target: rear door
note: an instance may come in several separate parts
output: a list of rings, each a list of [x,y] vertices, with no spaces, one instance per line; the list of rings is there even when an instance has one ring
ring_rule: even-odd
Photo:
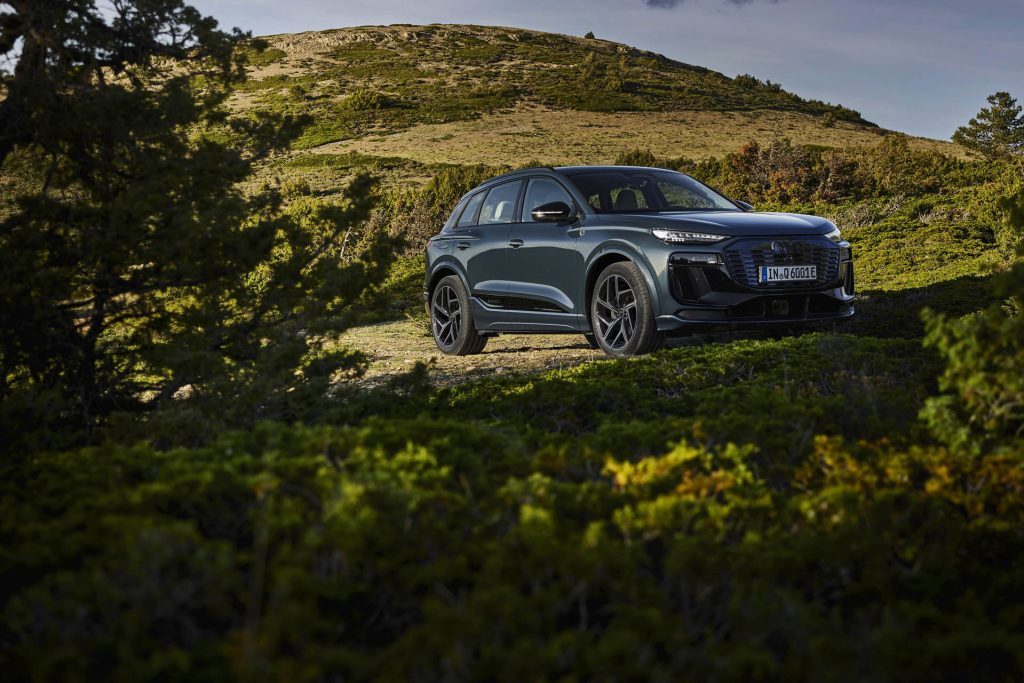
[[[468,278],[471,294],[489,305],[499,305],[508,290],[507,267],[507,252],[508,236],[523,181],[518,180],[497,185],[472,197],[467,205],[454,230],[456,256],[463,265]]]

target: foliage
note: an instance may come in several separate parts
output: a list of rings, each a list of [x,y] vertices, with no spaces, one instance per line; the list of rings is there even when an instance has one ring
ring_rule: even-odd
[[[391,106],[391,101],[383,94],[367,89],[360,89],[351,93],[344,101],[345,106],[356,111],[363,111],[380,110]]]
[[[372,183],[363,176],[352,181],[349,202],[335,205],[295,199],[282,211],[280,193],[271,186],[243,192],[254,163],[295,134],[294,120],[279,117],[227,119],[223,103],[231,84],[242,76],[232,62],[231,38],[214,30],[215,22],[174,1],[121,6],[109,27],[92,3],[34,3],[12,15],[26,24],[52,33],[26,37],[3,107],[2,168],[22,178],[0,221],[0,394],[4,449],[59,446],[93,438],[111,415],[145,412],[188,401],[194,411],[216,410],[231,423],[248,424],[259,417],[288,416],[291,405],[320,395],[338,371],[351,365],[351,353],[324,353],[319,336],[345,327],[348,308],[366,284],[384,276],[391,240],[377,235],[362,249],[362,258],[341,267],[336,257],[348,231],[370,213]],[[216,137],[226,124],[233,131],[230,145]],[[26,129],[18,122],[25,117],[34,123]]]
[[[916,196],[941,192],[998,178],[1002,167],[996,164],[962,162],[936,152],[913,150],[903,134],[888,134],[876,145],[843,150],[809,145],[796,145],[786,138],[777,138],[766,146],[752,140],[721,159],[711,159],[695,162],[685,158],[657,159],[648,150],[638,149],[617,157],[616,162],[660,166],[684,171],[733,197],[752,202],[766,202],[775,205],[814,201],[837,203],[853,199],[907,195]]]
[[[1024,263],[1018,262],[997,280],[996,291],[1005,301],[990,306],[980,314],[955,320],[936,313],[929,317],[926,343],[938,350],[946,360],[946,368],[940,379],[940,387],[946,394],[929,400],[924,411],[937,436],[955,448],[979,454],[998,449],[1011,449],[1020,443],[1024,433],[1024,282]],[[1002,203],[1008,213],[1007,221],[1019,232],[1024,232],[1024,189]]]
[[[165,87],[163,102],[174,101],[185,89],[182,76],[168,69],[168,59],[188,59],[191,75],[227,84],[241,77],[231,51],[240,34],[230,35],[216,29],[217,22],[176,0],[154,0],[144,3],[120,3],[104,8],[89,0],[56,0],[49,2],[10,1],[3,3],[12,9],[0,17],[0,52],[14,68],[0,66],[0,88],[6,96],[0,101],[0,164],[18,146],[36,146],[44,160],[49,156],[77,156],[82,163],[94,160],[95,151],[82,143],[102,135],[119,120],[115,101],[156,81]],[[158,103],[124,101],[134,109]],[[97,120],[103,121],[105,126],[95,126]]]
[[[428,238],[440,230],[462,196],[485,180],[509,169],[498,167],[476,166],[448,166],[439,168],[423,186],[412,188],[397,188],[384,193],[378,208],[370,219],[367,236],[383,233],[401,237],[407,248],[407,254],[411,252],[420,253]]]
[[[903,449],[817,437],[803,456],[766,473],[752,448],[668,445],[646,454],[626,455],[555,440],[537,449],[526,446],[516,430],[454,420],[372,420],[360,428],[306,428],[264,424],[250,432],[225,434],[206,448],[168,451],[112,446],[38,457],[0,481],[0,574],[4,671],[15,679],[308,680],[547,680],[551,679],[854,680],[1016,679],[1024,673],[1021,615],[1014,598],[1024,586],[1018,555],[1024,548],[1024,488],[1020,452],[975,462],[938,448]],[[33,481],[31,495],[18,482]]]
[[[1022,108],[1008,92],[998,92],[986,98],[991,106],[984,108],[964,126],[958,128],[952,137],[953,141],[980,152],[989,158],[1000,158],[1024,154],[1024,116]]]
[[[264,67],[281,61],[285,58],[286,54],[282,49],[269,47],[261,43],[246,45],[242,51],[247,65],[255,67]]]

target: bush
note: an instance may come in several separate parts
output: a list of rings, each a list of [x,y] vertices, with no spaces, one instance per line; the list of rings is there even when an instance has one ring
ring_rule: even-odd
[[[357,89],[348,95],[344,100],[343,105],[348,108],[355,111],[378,111],[393,106],[393,102],[384,94],[368,89]]]
[[[287,56],[285,52],[278,48],[267,47],[266,45],[251,45],[244,48],[241,52],[245,60],[246,64],[256,67],[263,67],[281,61]]]
[[[366,235],[368,239],[381,232],[402,238],[406,255],[420,254],[427,239],[439,231],[462,196],[485,180],[508,170],[504,167],[474,166],[448,166],[440,168],[423,187],[412,189],[397,189],[384,193],[377,209],[371,218]]]
[[[946,368],[940,379],[940,388],[947,393],[928,402],[924,413],[936,435],[952,447],[976,454],[1015,448],[1024,436],[1024,285],[1024,263],[1019,262],[997,280],[996,292],[1005,301],[993,305],[979,315],[952,320],[934,313],[927,318],[928,328],[927,344],[937,349],[946,360]],[[1007,221],[1018,233],[1024,230],[1024,189],[1003,203],[1008,213]]]
[[[247,677],[310,680],[444,679],[515,680],[660,678],[744,681],[754,678],[863,680],[1014,679],[1024,674],[1024,639],[1013,595],[1024,580],[1017,558],[1024,549],[1024,482],[1019,455],[989,459],[982,469],[940,448],[897,450],[883,445],[816,438],[805,457],[767,476],[749,447],[672,445],[639,457],[575,448],[567,440],[532,449],[512,430],[450,420],[375,420],[351,429],[261,426],[250,433],[228,433],[206,448],[157,452],[144,447],[108,447],[39,457],[0,480],[0,599],[5,672],[14,679],[222,680]],[[31,494],[17,483],[33,481]]]

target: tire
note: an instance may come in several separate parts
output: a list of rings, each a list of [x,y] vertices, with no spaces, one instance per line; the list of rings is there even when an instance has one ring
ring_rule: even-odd
[[[611,264],[599,276],[590,297],[590,322],[595,340],[603,352],[612,357],[627,357],[653,352],[664,344],[664,334],[657,329],[650,293],[639,267],[632,262],[625,261]]]
[[[591,348],[596,350],[601,348],[598,343],[593,333],[585,333],[584,337],[586,341]]]
[[[438,282],[431,295],[430,322],[432,335],[439,350],[446,355],[469,355],[481,352],[486,344],[487,338],[478,334],[470,313],[468,292],[458,276],[446,276]]]

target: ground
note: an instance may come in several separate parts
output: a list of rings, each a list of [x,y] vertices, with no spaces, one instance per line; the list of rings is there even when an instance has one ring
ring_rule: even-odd
[[[490,339],[482,354],[467,356],[446,356],[439,352],[431,336],[425,320],[411,319],[353,328],[340,337],[341,344],[365,353],[370,362],[368,371],[361,382],[364,386],[375,386],[398,374],[412,369],[417,361],[430,364],[432,382],[441,385],[448,385],[494,374],[509,373],[528,373],[573,366],[582,363],[606,358],[603,353],[592,349],[581,334],[555,335],[502,335]]]
[[[431,383],[438,386],[448,386],[498,374],[530,374],[547,370],[567,368],[589,362],[610,360],[602,351],[592,349],[581,334],[504,334],[491,338],[481,354],[466,356],[447,356],[439,352],[431,336],[425,319],[411,318],[352,328],[339,337],[339,344],[364,353],[369,361],[368,370],[358,383],[367,388],[383,385],[388,380],[413,369],[417,362],[427,363],[430,368]],[[702,334],[667,339],[666,348],[672,348],[745,338],[761,338],[769,334],[764,332],[740,331]]]

